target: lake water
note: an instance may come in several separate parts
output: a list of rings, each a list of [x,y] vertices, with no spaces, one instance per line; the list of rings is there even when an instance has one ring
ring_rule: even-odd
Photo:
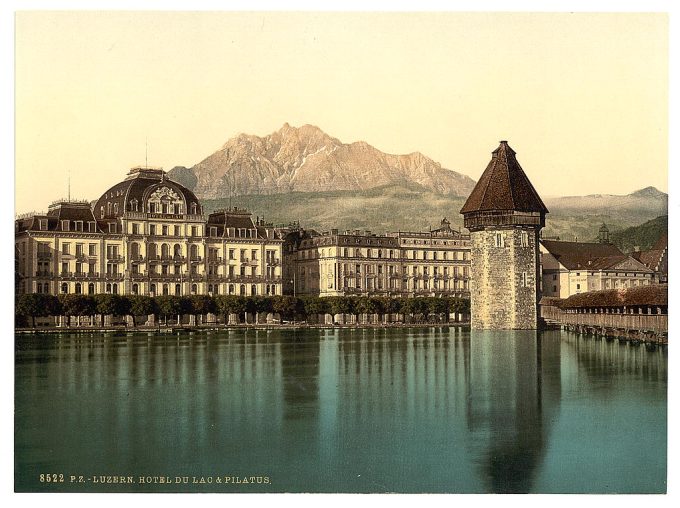
[[[613,341],[581,337],[565,332],[479,332],[457,327],[428,328],[295,330],[236,330],[188,335],[128,336],[43,335],[16,337],[15,438],[15,487],[17,491],[112,492],[408,492],[658,493],[666,490],[667,352]]]

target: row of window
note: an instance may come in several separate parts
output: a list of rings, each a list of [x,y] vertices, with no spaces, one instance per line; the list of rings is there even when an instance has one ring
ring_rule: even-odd
[[[404,251],[404,259],[443,260],[465,260],[469,259],[469,251],[433,251],[423,250],[421,251],[415,250]],[[383,251],[382,249],[342,248],[341,253],[341,257],[361,257],[383,259],[381,258],[394,259],[401,259],[400,251],[396,250],[389,250]],[[327,252],[330,257],[334,257],[333,250],[321,249],[320,253],[316,250],[300,250],[300,259],[314,259],[320,257],[325,259]]]
[[[149,285],[149,294],[153,296],[157,294],[166,296],[171,295],[182,296],[182,284],[163,284],[157,285],[153,283]],[[249,287],[244,284],[237,285],[233,284],[228,284],[226,290],[226,294],[232,295],[238,294],[242,296],[254,296],[258,295],[258,286],[253,284]],[[74,283],[74,294],[95,294],[95,283],[84,284],[80,283]],[[105,286],[105,292],[109,294],[119,294],[119,283],[107,283]],[[50,287],[49,283],[37,283],[37,293],[50,294]],[[265,284],[265,295],[277,295],[277,290],[275,284]],[[214,295],[220,294],[220,284],[208,284],[208,293]],[[131,294],[136,295],[140,295],[140,285],[135,283],[131,287]],[[65,294],[69,293],[69,283],[62,283],[60,286],[60,293]],[[198,284],[191,284],[190,289],[190,294],[194,295],[198,294]]]

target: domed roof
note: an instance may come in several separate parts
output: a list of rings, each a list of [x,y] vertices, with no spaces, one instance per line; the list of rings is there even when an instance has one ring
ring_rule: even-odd
[[[110,188],[97,201],[93,211],[96,219],[116,219],[122,217],[125,212],[152,212],[148,205],[149,201],[156,201],[160,202],[165,199],[181,204],[181,210],[175,213],[181,213],[202,214],[202,208],[200,202],[193,192],[180,184],[168,179],[165,171],[161,169],[155,169],[143,167],[137,167],[130,170],[126,179]]]

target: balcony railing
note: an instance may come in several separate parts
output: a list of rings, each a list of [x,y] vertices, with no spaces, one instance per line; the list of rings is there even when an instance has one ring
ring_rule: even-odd
[[[193,256],[190,258],[190,262],[193,263],[197,263],[202,261],[202,257],[200,256]]]
[[[124,274],[122,273],[115,273],[107,272],[105,273],[105,277],[106,279],[117,280],[121,280],[124,278]]]
[[[51,277],[55,274],[51,271],[45,270],[39,270],[37,271],[36,272],[36,277]]]
[[[122,255],[118,254],[109,254],[108,252],[106,257],[107,261],[116,262],[122,262],[124,261],[124,257]]]
[[[67,272],[63,271],[59,273],[59,278],[89,279],[99,278],[99,272]]]
[[[207,258],[207,262],[210,264],[218,264],[223,262],[223,258],[221,257],[214,256],[210,256]]]
[[[50,251],[38,251],[37,254],[37,258],[40,259],[51,259],[52,257],[52,252]]]

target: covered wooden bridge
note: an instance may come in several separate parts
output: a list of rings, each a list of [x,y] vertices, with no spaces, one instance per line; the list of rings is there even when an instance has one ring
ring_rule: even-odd
[[[573,295],[566,299],[550,298],[542,298],[540,303],[541,315],[546,325],[558,325],[565,329],[583,333],[640,342],[667,344],[668,336],[668,284],[659,284],[627,288],[589,292]]]

